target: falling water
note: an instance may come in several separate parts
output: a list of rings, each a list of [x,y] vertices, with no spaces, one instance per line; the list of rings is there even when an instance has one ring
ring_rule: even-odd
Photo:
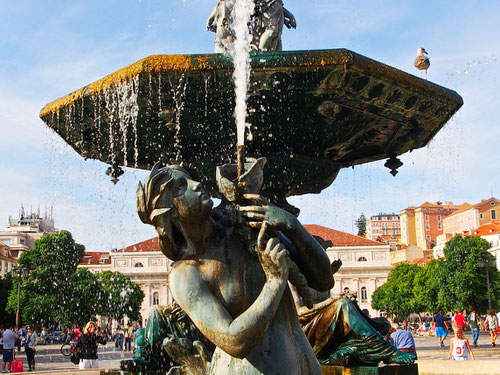
[[[247,103],[246,101],[247,97],[248,84],[250,75],[250,51],[251,35],[248,26],[250,22],[251,15],[254,9],[254,4],[252,0],[241,0],[235,2],[234,17],[232,28],[235,33],[235,37],[234,48],[230,51],[233,58],[234,68],[233,77],[235,84],[235,94],[236,98],[235,109],[235,115],[237,131],[237,146],[244,146],[244,138],[246,121]]]

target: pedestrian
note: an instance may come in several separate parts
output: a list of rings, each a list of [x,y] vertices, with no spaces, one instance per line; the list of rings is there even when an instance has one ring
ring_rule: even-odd
[[[459,310],[454,319],[457,327],[462,328],[462,330],[464,330],[466,321],[464,314],[464,310],[462,309],[463,310]]]
[[[477,347],[477,345],[479,334],[479,327],[480,319],[477,313],[475,308],[472,308],[472,309],[470,313],[467,317],[467,323],[471,330],[473,341],[473,347]]]
[[[391,330],[392,332],[390,336],[390,341],[393,346],[400,351],[409,353],[413,356],[415,360],[417,360],[417,356],[415,344],[412,334],[408,331],[404,330],[400,327],[398,323],[393,323]]]
[[[48,336],[48,332],[46,327],[42,327],[41,335],[42,339],[42,345],[46,345],[47,343]]]
[[[2,373],[11,372],[11,365],[13,360],[14,354],[14,350],[18,336],[14,329],[12,325],[9,325],[9,328],[5,330],[2,336],[3,346],[3,354],[2,369]],[[6,370],[7,367],[7,372]]]
[[[435,332],[436,336],[439,340],[439,344],[441,348],[444,348],[444,341],[446,338],[449,327],[447,322],[446,319],[443,314],[443,310],[439,307],[438,312],[438,313],[434,315],[435,328]]]
[[[31,327],[27,327],[27,334],[28,334],[27,338],[25,342],[25,350],[29,368],[28,372],[29,371],[35,371],[35,360],[36,348],[38,341],[38,336],[36,332],[31,329]]]
[[[499,325],[498,318],[495,314],[494,310],[490,309],[488,314],[486,318],[486,329],[489,330],[491,339],[491,346],[494,347],[496,346],[497,332]]]
[[[475,360],[475,358],[468,341],[464,336],[462,327],[457,327],[455,331],[455,337],[451,339],[450,344],[450,350],[448,355],[448,359],[459,360],[468,360],[468,354],[470,353],[472,359]]]
[[[125,341],[125,349],[123,350],[130,351],[131,351],[131,342],[133,334],[133,328],[130,321],[128,323],[127,329],[126,327],[124,335]]]
[[[89,321],[84,328],[83,333],[79,338],[77,342],[76,350],[79,354],[80,361],[79,364],[79,369],[99,368],[99,365],[97,353],[97,347],[98,343],[105,345],[106,341],[104,337],[99,334],[96,330],[97,330],[96,323],[92,321]]]

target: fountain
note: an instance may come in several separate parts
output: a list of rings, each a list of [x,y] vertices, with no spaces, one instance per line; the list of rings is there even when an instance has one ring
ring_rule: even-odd
[[[379,340],[387,325],[364,316],[349,300],[329,300],[316,304],[307,289],[330,290],[338,264],[330,265],[318,243],[309,236],[295,217],[300,211],[286,202],[287,196],[320,192],[334,181],[341,168],[383,159],[394,176],[402,164],[397,157],[406,152],[425,146],[463,104],[461,97],[454,92],[345,49],[281,52],[281,36],[254,30],[246,44],[260,50],[245,59],[251,69],[243,102],[234,94],[233,59],[229,54],[150,56],[47,105],[41,111],[40,117],[83,157],[97,159],[110,165],[107,172],[115,183],[123,172],[122,166],[153,170],[147,182],[138,188],[138,209],[141,220],[156,227],[164,254],[178,263],[168,281],[180,307],[153,311],[149,331],[157,350],[162,351],[160,340],[171,358],[180,365],[168,373],[230,373],[234,371],[249,373],[268,373],[282,362],[289,373],[321,373],[315,354],[324,366],[323,373],[342,373],[344,366],[365,365],[364,373],[379,373],[377,362],[406,364],[414,361]],[[294,26],[296,21],[278,0],[253,17],[262,24],[262,15],[279,14],[279,23]],[[300,313],[309,344],[300,329],[287,284],[289,279],[309,309]],[[230,52],[237,43],[231,30],[218,29],[215,44]],[[228,320],[238,334],[212,327],[211,315],[220,310],[222,321]],[[201,181],[210,195],[222,198],[222,205],[216,213],[196,181]],[[243,282],[221,272],[219,264],[228,264],[231,271],[251,276]],[[220,249],[203,248],[208,237],[230,252],[220,255]],[[179,324],[178,312],[187,314],[186,330],[172,328]],[[194,273],[187,261],[194,262],[206,261],[207,267]],[[219,221],[218,228],[226,228],[227,239],[222,240],[211,225]],[[205,284],[196,285],[197,279],[203,279],[209,290],[219,289],[217,297],[204,290]],[[232,16],[231,1],[223,0],[224,11]],[[154,360],[144,362],[148,371],[155,371]],[[340,321],[346,330],[343,334],[334,329]],[[406,373],[415,373],[417,367],[405,368]],[[173,161],[183,164],[161,168]],[[216,344],[215,352],[206,348],[211,343]],[[196,205],[186,191],[196,195]],[[334,317],[330,319],[316,319],[317,315]],[[240,116],[232,116],[236,104]],[[283,339],[282,345],[276,343],[277,336]],[[238,138],[235,123],[239,123]],[[250,219],[250,229],[244,219]]]

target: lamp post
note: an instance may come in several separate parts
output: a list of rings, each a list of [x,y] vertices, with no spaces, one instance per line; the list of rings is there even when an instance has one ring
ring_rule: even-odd
[[[495,262],[494,260],[489,258],[483,257],[479,257],[478,260],[478,266],[481,268],[486,268],[487,288],[488,305],[488,309],[491,310],[492,309],[491,294],[490,289],[489,268],[490,266],[494,266]]]
[[[18,267],[16,269],[18,275],[17,284],[17,301],[16,320],[16,327],[19,327],[20,321],[20,294],[21,274],[21,269],[22,268]]]

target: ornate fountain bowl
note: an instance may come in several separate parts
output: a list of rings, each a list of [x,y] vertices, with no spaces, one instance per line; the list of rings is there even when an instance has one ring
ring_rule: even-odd
[[[462,98],[455,92],[345,49],[330,50],[257,53],[251,56],[252,69],[248,100],[249,139],[245,142],[247,156],[265,156],[268,160],[263,191],[279,201],[287,196],[319,192],[333,182],[340,168],[391,157],[395,157],[411,150],[425,146],[463,104]],[[232,61],[228,56],[220,54],[200,55],[164,55],[150,56],[49,104],[42,109],[40,117],[83,157],[97,159],[112,165],[149,169],[159,160],[180,159],[196,167],[212,194],[216,195],[215,166],[235,160],[234,86],[232,76]]]

